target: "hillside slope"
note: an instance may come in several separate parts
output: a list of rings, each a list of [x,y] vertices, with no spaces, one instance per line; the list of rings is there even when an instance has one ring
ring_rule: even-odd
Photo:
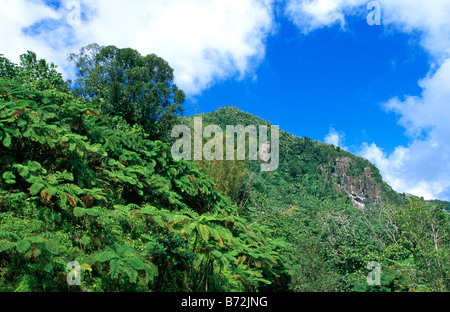
[[[172,124],[178,124],[179,116],[171,115],[165,126],[151,124],[148,134],[142,124],[130,123],[114,110],[109,113],[101,109],[106,103],[74,93],[53,66],[30,52],[21,56],[21,65],[15,65],[0,55],[0,291],[31,292],[53,291],[150,292],[247,291],[450,291],[450,221],[443,202],[428,202],[413,196],[395,193],[382,179],[378,169],[369,162],[336,147],[280,131],[279,150],[279,165],[275,171],[261,171],[262,160],[181,160],[174,156],[172,143],[151,139],[153,133],[165,141]],[[202,116],[204,125],[213,124],[225,129],[227,125],[271,125],[266,121],[232,107],[226,107]],[[199,143],[208,144],[217,156],[222,152],[215,148],[228,139],[217,130],[212,145],[206,137]],[[113,108],[130,103],[113,97],[106,99]],[[273,140],[270,146],[266,138],[263,142],[266,150],[277,146]],[[192,127],[194,116],[181,119],[186,124]]]
[[[374,165],[367,160],[350,153],[340,148],[304,137],[297,137],[280,129],[280,166],[274,173],[259,172],[259,163],[248,161],[247,166],[249,171],[257,173],[253,183],[254,188],[264,194],[275,192],[283,197],[283,201],[289,204],[295,204],[287,199],[291,197],[295,199],[299,189],[306,190],[307,194],[320,198],[328,198],[332,199],[339,198],[346,194],[350,202],[359,209],[363,209],[368,205],[376,203],[397,203],[402,201],[405,196],[397,193],[383,181],[379,171]],[[215,124],[225,131],[227,125],[258,126],[262,125],[271,126],[271,123],[253,115],[242,111],[234,107],[230,106],[221,108],[210,113],[198,115],[202,117],[204,125]],[[192,125],[193,116],[184,119],[186,123]],[[291,187],[279,187],[283,182],[287,183]]]
[[[255,224],[264,224],[272,230],[274,235],[289,242],[291,246],[285,253],[291,273],[290,288],[295,291],[374,291],[449,290],[449,281],[447,274],[450,245],[447,238],[435,232],[437,228],[448,233],[450,223],[442,205],[426,202],[419,198],[399,194],[383,181],[378,169],[369,161],[337,147],[303,137],[297,137],[280,129],[279,156],[279,169],[273,172],[261,172],[260,161],[198,161],[204,171],[215,178],[220,190],[236,200],[241,214],[245,215]],[[259,126],[271,123],[234,107],[224,107],[210,113],[197,115],[202,117],[203,125],[218,125],[225,133],[226,125]],[[379,284],[367,283],[367,277],[371,271],[368,265],[375,263],[384,269]],[[184,118],[184,124],[193,126],[193,116]],[[432,235],[438,235],[440,240],[437,244]],[[232,189],[229,184],[240,186]]]

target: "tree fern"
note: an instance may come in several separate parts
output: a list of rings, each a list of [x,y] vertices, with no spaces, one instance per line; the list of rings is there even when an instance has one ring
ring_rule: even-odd
[[[20,241],[16,243],[17,251],[22,254],[28,251],[31,247],[31,242],[28,240],[25,239]]]
[[[198,226],[198,230],[201,235],[201,236],[205,243],[209,241],[210,232],[209,227],[203,224],[199,224]]]
[[[140,258],[136,257],[128,257],[130,258],[125,258],[125,260],[124,261],[129,264],[136,270],[147,270],[148,268],[146,264]]]
[[[110,261],[110,260],[119,258],[119,257],[115,252],[111,251],[103,251],[98,253],[97,253],[95,257],[95,260],[102,263]]]
[[[45,185],[41,183],[35,183],[31,185],[30,189],[30,193],[31,195],[35,195],[39,193],[41,190],[45,188]]]
[[[1,229],[0,230],[0,239],[13,239],[18,240],[20,239],[18,235],[16,233],[8,231]]]
[[[231,276],[238,273],[244,276],[252,275],[237,265],[239,256],[251,258],[250,253],[268,265],[274,265],[272,249],[258,249],[261,233],[255,233],[255,240],[244,235],[247,223],[217,190],[214,181],[190,162],[174,160],[171,156],[170,146],[162,142],[148,140],[144,133],[120,120],[101,113],[97,103],[81,100],[69,93],[59,90],[34,89],[33,84],[23,87],[13,80],[0,77],[0,215],[0,257],[6,261],[9,274],[6,278],[13,289],[52,290],[67,290],[67,284],[56,281],[70,261],[82,262],[83,288],[106,291],[129,290],[159,291],[193,289],[193,285],[205,285],[206,272],[217,290],[243,290]],[[27,276],[38,282],[27,282],[20,286]],[[261,252],[267,252],[268,257],[260,256]],[[46,272],[38,277],[34,272]]]
[[[5,252],[14,248],[15,246],[16,248],[16,244],[12,242],[4,241],[0,241],[0,253],[3,252]]]
[[[122,273],[123,269],[122,261],[118,259],[111,259],[109,263],[110,273],[110,274],[112,278],[116,278]]]

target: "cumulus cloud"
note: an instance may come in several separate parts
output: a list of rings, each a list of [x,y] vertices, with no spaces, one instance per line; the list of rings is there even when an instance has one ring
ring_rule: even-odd
[[[422,34],[421,44],[430,53],[433,63],[427,76],[419,82],[422,92],[421,96],[403,96],[402,100],[397,97],[392,98],[385,105],[386,110],[396,113],[400,117],[399,122],[406,130],[406,135],[412,139],[412,143],[405,148],[399,148],[391,155],[384,157],[387,161],[385,170],[386,174],[392,176],[388,181],[396,185],[398,190],[422,196],[428,199],[437,198],[450,200],[450,111],[449,107],[450,99],[450,2],[438,0],[426,3],[422,1],[400,1],[386,3],[387,8],[392,8],[392,14],[386,14],[385,22],[394,24],[397,28],[407,32],[417,31]],[[374,162],[379,165],[379,160]]]
[[[410,32],[417,31],[423,34],[423,46],[431,53],[435,55],[443,51],[449,52],[449,48],[448,43],[450,31],[450,21],[448,17],[448,13],[450,9],[450,1],[444,0],[423,1],[421,0],[379,0],[374,2],[380,3],[383,26],[390,26],[406,32]],[[345,17],[349,15],[359,15],[364,18],[370,12],[367,7],[371,0],[287,0],[285,10],[288,17],[298,26],[301,31],[307,33],[325,27],[329,27],[338,24],[344,28],[346,22]]]
[[[412,193],[428,198],[441,198],[450,199],[450,111],[449,107],[450,99],[450,59],[446,59],[435,72],[420,82],[423,91],[421,96],[407,96],[403,101],[397,98],[393,98],[385,104],[386,110],[394,112],[400,116],[399,123],[405,127],[407,135],[412,139],[412,143],[406,148],[398,147],[392,155],[382,157],[379,153],[373,153],[378,149],[375,145],[370,148],[363,148],[363,155],[381,167],[386,176],[386,180],[400,191]]]
[[[285,9],[287,16],[299,27],[302,32],[307,33],[323,27],[327,27],[338,24],[343,28],[345,27],[345,15],[350,14],[355,14],[355,8],[369,2],[366,0],[288,0]]]
[[[360,155],[366,158],[377,165],[381,172],[384,180],[388,182],[395,190],[424,197],[426,199],[449,199],[450,181],[448,159],[448,147],[436,144],[431,141],[422,141],[418,140],[407,147],[398,146],[394,152],[388,155],[379,147],[375,143],[369,144],[365,143],[362,148]]]
[[[324,141],[325,143],[333,145],[340,148],[347,149],[344,145],[344,140],[345,134],[337,131],[331,126],[330,127],[329,132],[324,139]]]
[[[273,8],[273,0],[216,0],[212,1],[194,0],[145,1],[139,0],[118,1],[106,0],[85,0],[75,1],[80,4],[82,16],[80,25],[68,25],[67,18],[76,8],[67,4],[75,2],[67,0],[61,1],[59,6],[47,6],[43,0],[13,0],[2,6],[10,9],[0,11],[0,44],[2,52],[12,59],[31,48],[41,56],[55,61],[60,67],[69,71],[65,61],[69,52],[76,52],[81,47],[93,42],[103,45],[115,45],[119,47],[131,47],[143,54],[155,53],[168,61],[175,71],[177,84],[188,93],[195,95],[220,80],[233,77],[241,78],[252,72],[265,55],[265,38],[274,31]]]
[[[405,133],[411,140],[411,145],[398,147],[389,155],[374,143],[361,146],[360,154],[373,162],[379,167],[384,179],[398,191],[410,193],[430,199],[437,198],[450,200],[450,111],[449,107],[450,95],[450,1],[446,0],[423,1],[419,0],[380,0],[383,26],[391,30],[419,34],[421,38],[421,45],[430,55],[432,62],[429,73],[418,83],[424,92],[419,96],[397,95],[384,104],[386,111],[398,114],[400,123],[405,129]],[[368,14],[367,5],[368,1],[362,0],[289,0],[285,11],[304,34],[318,29],[338,25],[345,29],[345,17],[351,14]]]
[[[20,54],[32,49],[39,50],[40,54],[47,56],[51,56],[52,52],[52,48],[38,37],[28,36],[24,31],[26,28],[45,20],[54,20],[58,18],[58,13],[41,2],[18,0],[14,1],[0,0],[0,49],[0,53],[4,54],[12,60],[17,62]]]

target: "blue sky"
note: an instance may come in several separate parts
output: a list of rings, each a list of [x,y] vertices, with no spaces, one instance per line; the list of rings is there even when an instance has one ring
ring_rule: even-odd
[[[66,78],[74,78],[74,66],[67,62],[67,55],[92,42],[136,49],[142,54],[154,53],[166,59],[175,71],[177,84],[189,94],[186,114],[214,111],[217,107],[232,105],[270,121],[290,133],[338,145],[373,162],[380,169],[384,180],[398,191],[431,198],[450,199],[450,43],[450,0],[382,0],[374,2],[380,6],[381,25],[369,26],[365,17],[372,9],[367,0],[173,0],[164,1],[119,0],[0,0],[0,53],[17,62],[20,54],[28,50],[36,51],[39,57],[55,62]]]
[[[357,152],[360,145],[367,141],[374,141],[391,153],[397,145],[408,143],[409,139],[404,134],[404,128],[397,124],[397,116],[387,113],[381,105],[395,95],[419,95],[421,91],[417,81],[427,75],[429,68],[429,60],[427,55],[414,37],[398,33],[387,33],[382,26],[369,26],[364,18],[357,18],[348,23],[348,31],[342,32],[339,26],[319,30],[310,35],[302,35],[295,26],[286,19],[281,19],[277,33],[268,38],[266,56],[264,60],[254,73],[242,80],[230,79],[217,84],[195,97],[197,105],[193,106],[187,105],[187,113],[208,112],[222,106],[232,105],[270,121],[293,134],[323,141],[331,127],[338,131],[345,133],[345,144],[350,151]]]

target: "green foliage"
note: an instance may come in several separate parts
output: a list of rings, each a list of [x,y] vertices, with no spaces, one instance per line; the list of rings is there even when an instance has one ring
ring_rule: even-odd
[[[429,203],[416,199],[409,200],[394,191],[383,181],[377,168],[366,160],[355,156],[339,148],[305,138],[296,137],[280,130],[280,166],[276,172],[259,172],[257,162],[246,162],[247,171],[255,173],[249,183],[250,198],[240,210],[242,214],[251,220],[252,226],[263,225],[271,229],[273,237],[284,240],[288,243],[283,250],[289,270],[289,278],[280,281],[294,291],[411,291],[449,291],[448,263],[450,247],[448,239],[448,216],[440,202]],[[381,190],[379,201],[367,201],[365,210],[356,209],[345,192],[336,188],[336,184],[343,183],[336,171],[338,158],[350,158],[348,176],[363,180],[369,167],[374,184]],[[232,107],[225,107],[211,113],[202,115],[204,124],[215,124],[224,129],[228,125],[269,125],[265,121]],[[381,284],[372,286],[367,283],[368,270],[367,264],[374,261],[380,263],[382,269]],[[210,174],[219,174],[220,169]]]
[[[248,221],[240,216],[228,198],[219,193],[212,179],[200,171],[194,163],[173,160],[168,144],[149,140],[144,133],[113,116],[103,115],[94,103],[56,89],[37,91],[35,84],[23,85],[12,79],[0,77],[0,186],[0,290],[5,291],[216,291],[255,291],[264,286],[272,284],[277,277],[287,272],[279,252],[284,246],[282,242],[270,238],[270,233],[263,228],[249,228]],[[81,263],[82,286],[69,286],[66,281],[68,275],[67,264],[73,261]]]
[[[276,172],[260,172],[258,161],[178,161],[172,158],[170,145],[153,139],[166,137],[185,96],[173,85],[173,73],[167,63],[153,55],[142,57],[135,50],[90,45],[71,58],[77,62],[80,77],[77,94],[72,94],[53,65],[37,59],[33,51],[23,55],[19,67],[0,55],[0,291],[302,291],[449,291],[450,221],[443,202],[429,202],[414,197],[397,194],[383,181],[377,168],[365,160],[333,146],[280,132],[280,166]],[[348,176],[361,180],[370,170],[372,179],[380,191],[380,200],[366,203],[365,209],[356,209],[345,192],[335,186],[342,182],[336,171],[337,158],[350,158]],[[265,121],[230,106],[202,116],[205,125],[271,125]],[[80,264],[81,286],[69,286],[67,264],[74,261]],[[371,270],[366,266],[374,260],[381,265],[381,285],[369,285],[366,279]],[[193,118],[184,118],[183,123],[190,125]]]
[[[411,248],[414,261],[414,272],[412,281],[419,290],[434,291],[448,291],[450,288],[450,279],[449,275],[450,269],[450,219],[448,214],[439,205],[427,203],[420,199],[416,198],[410,198],[406,206],[400,208],[395,215],[394,219],[399,226],[399,230],[401,234],[399,239],[403,248]]]
[[[173,70],[167,62],[153,54],[142,57],[136,50],[128,49],[120,49],[114,46],[101,47],[94,43],[81,49],[80,54],[71,54],[69,59],[75,62],[78,69],[78,93],[84,97],[100,105],[103,114],[120,116],[130,125],[139,125],[154,139],[167,140],[171,129],[177,120],[177,115],[183,113],[183,104],[185,100],[185,93],[177,88],[174,82]]]
[[[226,133],[222,132],[223,151],[222,160],[208,160],[204,159],[194,161],[199,165],[199,169],[204,173],[213,178],[218,190],[223,194],[229,198],[241,208],[248,200],[248,194],[251,181],[254,174],[250,173],[248,169],[249,162],[248,159],[248,155],[246,155],[246,160],[237,160],[237,156],[233,160],[227,159],[226,140]],[[203,121],[203,129],[211,124],[216,125],[219,120],[214,119],[214,116],[206,115],[202,115],[205,117]],[[192,132],[194,131],[194,123],[192,117],[188,117],[181,120],[185,125],[189,126]],[[203,149],[210,138],[203,137],[202,148]],[[234,152],[235,156],[237,153],[237,146],[235,141]],[[226,124],[221,129],[226,129]],[[246,144],[248,145],[248,140],[246,140]],[[216,133],[215,136],[221,135]],[[192,151],[194,148],[192,145]]]
[[[20,64],[18,67],[0,54],[0,77],[11,79],[23,86],[31,86],[37,90],[42,91],[51,89],[55,89],[59,91],[68,92],[69,88],[68,86],[70,82],[65,82],[61,74],[57,70],[57,66],[53,63],[49,63],[43,59],[37,59],[37,54],[31,51],[26,51],[28,52],[20,56]]]

